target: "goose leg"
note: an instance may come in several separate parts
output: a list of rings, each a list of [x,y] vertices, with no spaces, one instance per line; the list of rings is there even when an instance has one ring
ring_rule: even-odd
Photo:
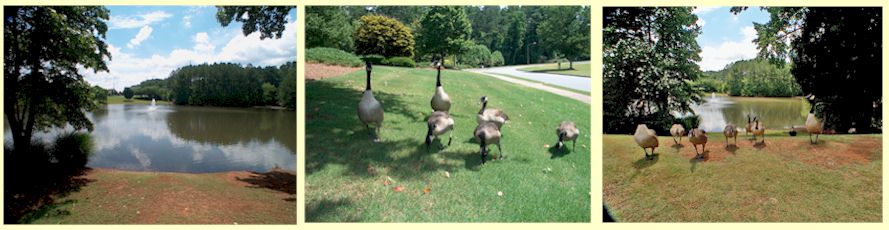
[[[815,141],[816,144],[818,142],[818,138],[820,134],[816,134]]]
[[[644,153],[645,155],[645,159],[649,159],[649,155],[646,148],[643,148]]]
[[[574,140],[573,143],[572,151],[574,151],[576,148],[576,140]]]
[[[500,157],[498,158],[502,160],[503,158],[504,160],[504,158],[501,146],[498,142],[497,147],[498,145],[498,150],[500,153]]]
[[[481,155],[482,164],[484,165],[486,162],[487,152],[486,154],[486,149],[483,145],[480,149]]]
[[[447,145],[450,146],[452,141],[452,136],[453,132],[449,133],[449,140]]]

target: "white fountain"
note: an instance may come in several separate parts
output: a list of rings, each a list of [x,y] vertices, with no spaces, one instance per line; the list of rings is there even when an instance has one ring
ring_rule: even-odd
[[[153,98],[149,108],[149,111],[153,111],[157,109],[156,102],[157,101]]]

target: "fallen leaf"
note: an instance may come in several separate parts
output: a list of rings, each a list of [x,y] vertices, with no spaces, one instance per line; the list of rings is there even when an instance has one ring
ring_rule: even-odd
[[[502,191],[498,191],[497,194],[497,195],[502,197],[503,196],[503,192]]]
[[[392,183],[388,180],[384,180],[384,186],[387,186],[391,184]]]
[[[140,211],[137,211],[136,214],[140,214]]]
[[[545,148],[549,148],[551,146],[549,144],[545,144],[544,146]]]
[[[424,193],[425,194],[429,194],[431,192],[431,188],[427,187],[426,188],[425,187],[423,191]]]
[[[445,171],[445,176],[446,178],[450,178],[450,173],[447,171]]]
[[[396,192],[401,192],[405,189],[404,188],[403,186],[397,186],[392,189]]]
[[[395,182],[391,177],[387,176],[387,180],[393,182]]]

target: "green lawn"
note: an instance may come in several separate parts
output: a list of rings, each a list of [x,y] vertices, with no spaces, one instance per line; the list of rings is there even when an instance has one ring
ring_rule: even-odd
[[[638,222],[880,222],[882,212],[882,135],[822,135],[818,145],[810,145],[806,133],[796,137],[787,136],[785,132],[774,132],[766,135],[766,145],[755,145],[744,136],[739,137],[737,149],[727,147],[721,134],[711,133],[705,160],[694,160],[694,150],[685,137],[681,147],[675,146],[671,137],[659,136],[660,146],[655,152],[659,155],[652,160],[644,160],[642,149],[638,147],[630,135],[605,135],[603,141],[603,200],[617,221]]]
[[[549,64],[532,66],[518,69],[522,71],[535,72],[569,75],[589,78],[591,74],[590,63],[576,63],[573,65],[574,69],[568,69],[568,62],[562,62],[562,70],[558,69],[558,65],[555,63],[551,63]]]
[[[109,104],[151,104],[151,100],[129,99],[127,99],[122,96],[109,96],[107,100],[108,105]],[[159,105],[169,105],[172,103],[168,101],[156,100],[156,104]]]
[[[296,210],[295,195],[289,190],[265,188],[267,185],[283,183],[257,174],[246,172],[236,172],[201,174],[138,172],[98,169],[86,174],[87,184],[66,196],[58,197],[56,203],[46,206],[27,217],[25,222],[36,224],[236,224],[296,224]],[[294,178],[285,184],[295,183],[295,174],[280,173]]]
[[[590,222],[590,190],[589,105],[550,93],[515,85],[485,76],[467,72],[446,70],[442,72],[442,81],[453,102],[451,113],[456,123],[452,145],[439,152],[436,147],[428,154],[424,145],[425,119],[431,112],[430,100],[434,91],[435,72],[431,70],[388,67],[374,67],[374,94],[382,103],[386,112],[380,143],[372,143],[362,123],[357,119],[356,108],[365,87],[365,71],[359,71],[341,76],[306,83],[306,218],[308,222]],[[489,97],[489,106],[504,109],[512,120],[504,126],[503,148],[506,158],[481,165],[479,148],[471,136],[476,124],[476,114],[480,106],[478,99],[485,94]],[[554,130],[562,120],[574,120],[583,134],[578,138],[577,149],[566,154],[555,153],[553,147],[557,140]],[[393,179],[392,185],[383,185],[387,178]],[[395,186],[403,186],[401,193],[394,190]],[[492,155],[499,155],[495,147]]]

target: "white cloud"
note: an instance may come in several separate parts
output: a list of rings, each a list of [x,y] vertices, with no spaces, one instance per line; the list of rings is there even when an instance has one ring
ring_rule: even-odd
[[[147,25],[142,27],[136,35],[131,39],[127,45],[127,47],[132,48],[134,48],[138,46],[144,41],[149,38],[152,32],[153,32],[153,28]]]
[[[167,18],[172,17],[172,15],[163,11],[155,11],[149,13],[133,16],[111,16],[109,20],[110,29],[123,29],[144,27],[144,26],[167,19]]]
[[[698,6],[694,8],[692,12],[694,14],[698,14],[698,15],[707,13],[715,10],[721,7],[707,6]]]
[[[184,27],[189,28],[191,27],[191,20],[192,16],[191,15],[187,15],[182,18]]]
[[[195,45],[190,49],[177,49],[170,51],[167,55],[160,54],[147,57],[139,57],[133,54],[122,51],[119,47],[109,44],[109,51],[114,59],[108,62],[109,72],[101,72],[97,74],[89,70],[81,71],[90,83],[96,85],[107,88],[115,88],[119,90],[139,83],[148,79],[167,78],[172,71],[180,67],[191,64],[229,62],[259,66],[280,65],[290,61],[294,61],[296,57],[296,23],[292,21],[286,25],[282,38],[259,40],[260,34],[257,32],[245,37],[239,27],[233,27],[224,33],[212,33],[212,37],[206,32],[197,33],[191,38]],[[213,44],[223,44],[217,50]]]
[[[703,60],[698,63],[702,70],[707,71],[715,71],[723,69],[729,63],[740,60],[749,59],[756,57],[758,51],[756,45],[752,42],[757,36],[755,29],[751,26],[741,28],[740,33],[741,37],[737,40],[732,40],[723,42],[715,46],[703,46],[700,55]]]

